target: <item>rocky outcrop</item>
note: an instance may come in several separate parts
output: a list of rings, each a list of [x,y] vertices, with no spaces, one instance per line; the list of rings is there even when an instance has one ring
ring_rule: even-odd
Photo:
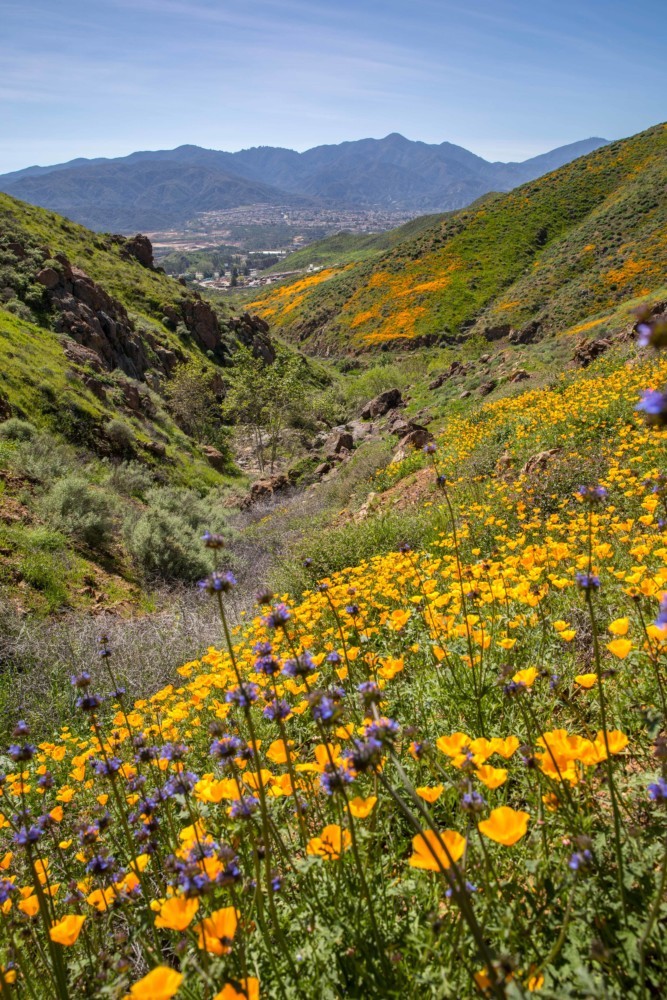
[[[532,343],[537,340],[541,332],[541,324],[540,320],[532,320],[518,330],[514,330],[509,333],[508,339],[510,343],[519,344],[527,344]]]
[[[366,404],[361,413],[362,419],[367,420],[379,417],[384,415],[390,411],[404,405],[401,392],[396,387],[385,391],[377,396]]]
[[[398,462],[403,460],[412,451],[419,450],[435,439],[429,431],[424,428],[414,428],[399,441],[399,446],[392,459],[392,462]]]
[[[343,431],[332,436],[327,443],[327,452],[338,455],[343,451],[351,452],[354,447],[354,436],[348,431]]]
[[[110,238],[110,242],[119,246],[121,256],[126,259],[134,259],[144,267],[151,270],[155,269],[153,254],[153,248],[150,239],[146,236],[139,233],[132,237],[128,237],[118,234],[113,234]]]
[[[510,324],[500,324],[495,326],[485,327],[482,331],[482,335],[486,341],[491,342],[507,337],[513,332]]]
[[[512,383],[517,383],[529,379],[530,377],[529,373],[524,369],[519,369],[511,374],[509,380]]]
[[[428,384],[428,389],[433,391],[442,386],[447,381],[452,378],[466,374],[473,366],[473,362],[465,363],[460,362],[462,361],[454,360],[448,369],[440,374]]]
[[[491,393],[495,389],[497,385],[497,381],[493,379],[489,379],[489,380],[483,383],[479,386],[478,391],[481,396],[485,396]]]
[[[276,355],[275,349],[269,335],[269,325],[261,317],[246,312],[239,316],[231,317],[228,321],[228,327],[242,345],[250,349],[255,357],[260,358],[267,364],[271,364],[275,361]]]
[[[528,475],[537,471],[540,471],[545,469],[550,459],[561,452],[562,448],[554,448],[539,452],[530,457],[521,470],[521,475]]]
[[[612,345],[612,340],[605,338],[601,338],[596,340],[582,340],[576,345],[575,352],[572,360],[575,366],[580,367],[586,367],[602,354],[606,352]]]
[[[215,470],[223,473],[227,467],[227,461],[222,453],[217,449],[210,445],[203,445],[201,449],[204,457]]]

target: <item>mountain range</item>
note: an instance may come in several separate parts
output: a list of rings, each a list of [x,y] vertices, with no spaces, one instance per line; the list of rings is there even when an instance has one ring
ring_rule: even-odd
[[[0,176],[0,190],[32,204],[51,209],[95,230],[128,232],[162,229],[182,225],[201,213],[253,204],[392,210],[419,213],[448,211],[464,207],[488,191],[507,191],[559,167],[608,143],[597,136],[566,145],[522,162],[490,162],[453,143],[427,144],[393,133],[381,139],[369,139],[318,146],[301,153],[286,148],[262,146],[231,153],[186,144],[171,150],[137,152],[115,159],[80,159],[45,167],[34,166]]]

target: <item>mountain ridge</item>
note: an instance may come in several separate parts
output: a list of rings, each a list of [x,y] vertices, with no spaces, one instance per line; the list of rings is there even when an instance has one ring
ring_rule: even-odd
[[[62,164],[29,167],[0,176],[0,189],[12,196],[63,214],[96,230],[152,230],[183,224],[201,213],[252,204],[393,209],[418,213],[458,210],[491,190],[507,190],[607,143],[598,137],[581,140],[520,162],[491,162],[447,141],[436,145],[410,140],[395,132],[380,139],[365,139],[318,146],[299,152],[281,147],[259,146],[232,153],[185,144],[172,150],[138,151],[121,158],[76,159]]]

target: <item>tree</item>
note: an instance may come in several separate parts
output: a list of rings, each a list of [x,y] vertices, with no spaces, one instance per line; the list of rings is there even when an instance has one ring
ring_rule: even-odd
[[[170,381],[167,386],[166,393],[172,413],[180,427],[189,435],[199,442],[211,443],[213,438],[218,436],[222,414],[213,386],[213,376],[196,360],[191,359],[177,366]]]
[[[225,403],[225,410],[234,421],[248,428],[252,437],[253,449],[261,472],[265,472],[267,465],[272,474],[277,460],[282,433],[290,418],[297,413],[303,401],[305,392],[301,372],[301,362],[297,356],[286,353],[279,355],[272,364],[266,364],[261,358],[256,358],[248,348],[240,347],[234,357],[234,364],[228,376],[230,384]]]

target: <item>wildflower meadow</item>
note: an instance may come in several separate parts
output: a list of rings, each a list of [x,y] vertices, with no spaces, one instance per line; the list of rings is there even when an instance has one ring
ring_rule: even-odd
[[[667,991],[667,595],[666,364],[656,356],[548,389],[488,405],[482,419],[458,424],[427,450],[437,490],[431,505],[436,538],[423,552],[404,547],[318,581],[298,599],[264,593],[242,624],[231,627],[226,604],[235,585],[218,535],[205,536],[220,568],[199,585],[220,614],[220,644],[179,669],[179,681],[138,702],[127,694],[104,636],[95,669],[72,677],[72,722],[48,740],[35,739],[21,721],[3,758],[0,805],[0,982],[3,995],[34,999],[78,997],[213,1000],[363,997],[659,997]],[[527,473],[462,481],[455,470],[474,440],[512,418],[516,443],[547,419],[566,463],[584,440],[595,441],[603,474],[561,494]],[[662,347],[665,330],[647,321],[640,329],[646,347]]]

